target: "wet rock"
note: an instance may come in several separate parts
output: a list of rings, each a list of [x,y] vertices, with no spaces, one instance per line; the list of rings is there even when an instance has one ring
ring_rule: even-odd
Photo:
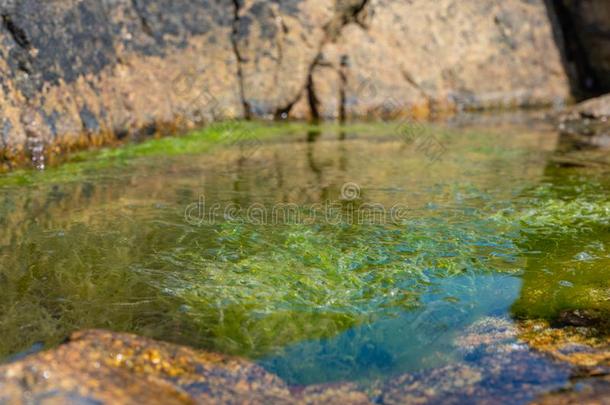
[[[295,389],[292,390],[296,402],[300,404],[332,404],[341,405],[352,404],[357,405],[372,404],[368,395],[364,392],[355,384],[347,383],[337,384],[317,385]]]
[[[406,374],[392,379],[380,389],[380,400],[385,404],[417,403],[421,404],[444,403],[452,404],[465,403],[527,403],[543,393],[562,387],[566,384],[571,373],[571,367],[549,360],[545,356],[532,351],[517,339],[518,329],[509,321],[502,318],[485,318],[470,327],[465,334],[456,339],[456,344],[462,353],[464,360],[453,365],[412,374]]]
[[[563,322],[578,323],[582,326],[552,327],[547,320],[532,320],[519,322],[519,337],[535,349],[551,356],[561,361],[571,364],[580,368],[579,373],[586,375],[592,373],[597,373],[601,368],[610,371],[610,332],[601,315],[595,326],[591,326],[591,320],[583,317],[584,311],[579,311],[577,317],[574,311],[564,313]],[[587,326],[583,326],[586,322]]]
[[[247,360],[229,356],[201,351],[127,334],[93,330],[74,333],[66,343],[52,350],[31,355],[0,367],[0,403],[161,403],[165,404],[210,403],[362,404],[377,403],[393,404],[412,403],[526,403],[538,397],[539,403],[549,403],[556,398],[564,404],[606,398],[608,390],[607,370],[588,368],[586,373],[580,368],[550,359],[545,355],[534,352],[516,337],[523,331],[504,318],[485,318],[473,325],[455,341],[463,360],[447,366],[397,376],[365,388],[353,383],[335,383],[292,388],[279,378]],[[564,354],[585,353],[588,349],[579,346],[563,347]],[[569,376],[581,379],[568,385]]]
[[[532,404],[549,405],[565,405],[569,404],[580,405],[603,405],[610,404],[610,377],[603,378],[579,380],[575,382],[568,388],[545,395],[532,402]]]
[[[577,105],[561,115],[559,127],[563,137],[582,147],[589,146],[606,148],[610,147],[610,95],[606,95],[601,97],[589,100]]]

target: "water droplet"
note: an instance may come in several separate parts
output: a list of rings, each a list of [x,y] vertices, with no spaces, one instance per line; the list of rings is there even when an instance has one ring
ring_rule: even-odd
[[[29,138],[27,143],[27,147],[29,151],[31,158],[32,165],[38,170],[45,170],[45,149],[43,141],[37,138]]]

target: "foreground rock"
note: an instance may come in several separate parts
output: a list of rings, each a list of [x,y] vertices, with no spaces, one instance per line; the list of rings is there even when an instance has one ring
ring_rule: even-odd
[[[506,401],[513,403],[526,403],[547,392],[564,387],[573,369],[570,365],[553,361],[533,352],[517,340],[517,328],[505,319],[486,318],[472,326],[455,342],[464,359],[451,365],[420,372],[401,375],[365,387],[349,383],[340,383],[302,387],[289,387],[284,381],[247,360],[195,350],[131,335],[100,331],[87,331],[74,334],[67,343],[53,350],[33,355],[15,363],[0,367],[0,404],[37,403],[164,403],[223,403],[357,404],[380,403],[391,404],[414,403],[496,403]]]
[[[562,313],[557,321],[557,325],[553,327],[546,321],[528,321],[519,323],[520,338],[527,342],[532,348],[566,364],[571,364],[574,368],[572,379],[570,384],[562,389],[542,396],[534,403],[541,404],[610,404],[610,330],[610,320],[605,316],[600,317],[599,314],[584,310],[577,310]]]
[[[571,388],[546,395],[533,402],[533,404],[548,405],[603,405],[610,404],[610,377],[604,377],[588,379],[581,379],[575,382]]]
[[[470,327],[456,342],[465,360],[448,366],[419,373],[402,375],[387,382],[381,389],[381,404],[403,404],[407,403],[428,404],[460,404],[464,403],[479,404],[494,404],[501,403],[522,404],[529,403],[539,395],[563,387],[571,374],[571,366],[550,360],[543,355],[531,351],[528,346],[518,341],[518,329],[510,321],[500,318],[485,318]]]
[[[564,101],[570,94],[568,75],[564,72],[558,43],[554,40],[552,22],[543,0],[458,0],[429,1],[349,0],[232,1],[228,0],[61,0],[50,2],[25,0],[0,2],[0,166],[7,168],[30,160],[42,168],[50,157],[67,150],[135,138],[169,134],[215,121],[247,117],[346,117],[404,115],[428,116],[432,111],[546,105]]]
[[[520,337],[532,347],[541,352],[546,353],[559,360],[579,367],[579,373],[583,375],[594,375],[603,372],[610,373],[610,339],[606,323],[584,323],[590,319],[580,316],[570,315],[567,323],[553,328],[546,320],[520,322]],[[602,322],[608,322],[605,318]]]
[[[0,367],[0,404],[76,403],[83,404],[99,403],[126,404],[157,403],[162,404],[223,403],[360,403],[367,402],[368,398],[349,384],[330,387],[316,387],[293,394],[282,380],[248,361],[216,354],[201,352],[178,346],[129,335],[100,331],[88,331],[74,334],[69,342],[52,351],[36,354],[16,363]]]

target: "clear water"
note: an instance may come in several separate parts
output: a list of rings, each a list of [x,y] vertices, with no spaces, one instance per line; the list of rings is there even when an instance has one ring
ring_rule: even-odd
[[[0,355],[4,359],[35,347],[56,345],[72,331],[85,328],[101,328],[131,332],[201,348],[247,356],[294,384],[370,379],[453,363],[459,356],[452,341],[470,324],[483,316],[553,317],[566,308],[593,308],[610,313],[610,232],[610,175],[603,165],[595,169],[554,165],[558,138],[552,131],[517,128],[426,129],[425,136],[442,146],[442,155],[432,154],[421,144],[385,128],[372,136],[369,131],[309,132],[195,154],[117,159],[79,170],[77,175],[54,176],[52,171],[23,186],[6,181],[0,190]],[[372,205],[385,211],[381,217],[365,216]]]

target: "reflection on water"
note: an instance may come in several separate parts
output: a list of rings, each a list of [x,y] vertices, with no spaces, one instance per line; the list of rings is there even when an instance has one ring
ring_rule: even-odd
[[[452,342],[457,333],[482,316],[510,314],[511,306],[520,316],[554,314],[529,311],[551,295],[559,303],[550,311],[575,302],[574,295],[557,295],[555,279],[570,256],[584,258],[576,271],[593,274],[582,288],[607,289],[601,268],[607,264],[607,238],[573,233],[550,247],[549,242],[564,237],[560,226],[527,222],[527,210],[536,209],[550,217],[552,207],[544,204],[556,198],[574,199],[574,191],[591,181],[586,173],[565,184],[562,172],[550,174],[546,164],[557,142],[555,134],[518,129],[480,130],[437,130],[435,135],[447,150],[442,160],[434,163],[392,134],[363,137],[351,132],[335,133],[310,132],[299,138],[278,139],[254,150],[224,149],[208,154],[169,158],[153,157],[118,163],[74,179],[28,186],[3,186],[0,199],[0,356],[7,357],[40,343],[56,344],[72,330],[95,327],[134,332],[156,338],[255,358],[294,384],[368,378],[449,364],[457,358]],[[302,211],[330,201],[350,210],[354,203],[409,207],[402,220],[374,224],[330,223],[322,216],[310,222],[261,224],[244,221],[243,210],[226,216],[226,207],[256,207],[269,210],[279,203],[294,204]],[[220,206],[214,222],[190,223],[184,219],[184,210],[203,196],[207,204]],[[609,192],[601,186],[583,197],[583,203],[604,204]],[[340,190],[346,182],[359,185],[358,201],[345,201]],[[580,289],[580,277],[561,274],[561,279]],[[601,219],[590,218],[594,226],[603,227]]]
[[[308,340],[291,345],[274,355],[263,359],[262,364],[268,369],[284,377],[289,383],[308,384],[323,381],[337,381],[355,379],[372,379],[386,375],[395,375],[452,363],[461,360],[461,355],[455,351],[454,339],[469,325],[480,318],[505,314],[507,309],[518,295],[521,283],[518,277],[507,275],[484,275],[476,277],[458,276],[453,278],[434,280],[435,288],[421,296],[421,309],[401,312],[395,315],[353,327],[331,338],[318,340]]]

